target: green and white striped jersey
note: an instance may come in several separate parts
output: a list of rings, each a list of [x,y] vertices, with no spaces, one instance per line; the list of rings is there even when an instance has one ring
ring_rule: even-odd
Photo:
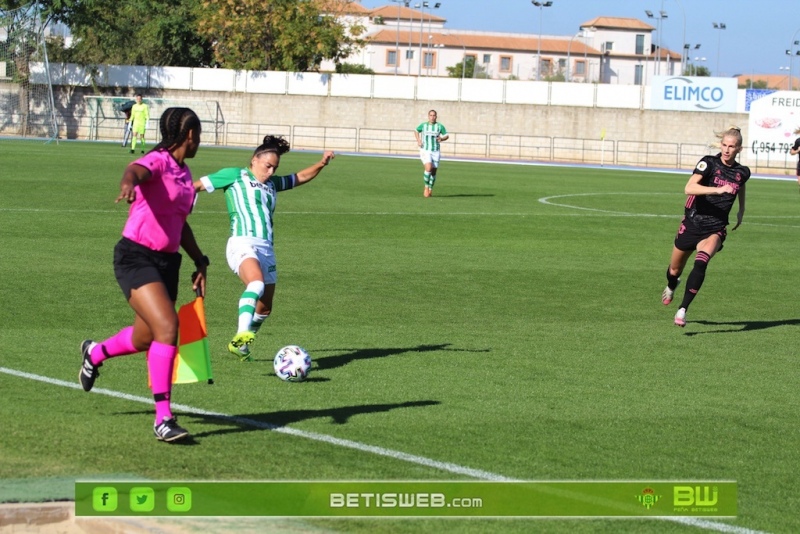
[[[429,122],[423,122],[415,130],[421,134],[422,145],[421,149],[431,151],[440,151],[440,143],[437,139],[437,137],[446,135],[447,132],[444,126],[438,122],[432,124]]]
[[[284,176],[272,176],[263,184],[257,180],[247,168],[224,168],[212,174],[200,178],[207,192],[211,193],[217,189],[223,189],[225,193],[226,203],[230,220],[231,236],[243,236],[260,238],[273,243],[273,228],[272,215],[276,206],[277,192],[292,189],[295,184],[296,175]]]

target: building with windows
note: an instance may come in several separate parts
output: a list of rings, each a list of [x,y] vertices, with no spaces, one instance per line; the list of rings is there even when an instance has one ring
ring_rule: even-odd
[[[378,74],[449,77],[451,71],[460,75],[495,79],[537,80],[638,85],[645,85],[653,75],[677,75],[683,72],[683,55],[658,46],[653,41],[654,27],[638,19],[599,16],[583,23],[575,34],[565,36],[450,30],[446,26],[446,20],[433,14],[439,3],[398,1],[393,4],[370,10],[355,2],[346,3],[336,16],[346,16],[348,24],[358,23],[367,29],[363,37],[367,44],[360,52],[348,58],[344,62],[363,65]],[[323,62],[322,70],[334,70],[333,62]],[[467,68],[469,59],[474,68]]]

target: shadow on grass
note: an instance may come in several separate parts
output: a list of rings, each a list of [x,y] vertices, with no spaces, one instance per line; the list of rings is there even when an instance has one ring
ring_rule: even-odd
[[[742,321],[724,322],[706,321],[702,320],[694,321],[687,321],[687,324],[696,324],[706,326],[727,326],[731,328],[701,331],[703,332],[687,332],[685,336],[693,336],[702,334],[725,333],[743,332],[759,330],[782,326],[793,325],[800,325],[800,319],[789,319],[785,320],[763,321]],[[733,328],[734,327],[742,327],[740,328]]]
[[[333,369],[345,366],[353,361],[358,360],[380,358],[405,354],[445,351],[462,352],[489,352],[489,349],[465,349],[447,348],[452,345],[446,342],[445,344],[425,345],[419,345],[415,347],[383,348],[375,348],[359,349],[351,348],[329,349],[323,349],[312,351],[313,354],[333,352],[343,352],[345,353],[333,356],[327,356],[315,357],[316,369],[320,370]]]
[[[220,421],[234,425],[230,428],[225,428],[192,434],[196,438],[224,435],[232,433],[247,432],[263,430],[276,430],[304,420],[322,418],[330,418],[334,424],[346,424],[352,416],[385,412],[397,409],[410,408],[416,408],[439,405],[440,401],[424,400],[395,403],[346,406],[334,408],[302,410],[304,409],[229,416],[208,416],[193,414],[185,414],[184,418],[188,417],[204,419],[217,425]]]
[[[190,413],[178,414],[182,423],[191,433],[190,437],[171,444],[188,446],[200,444],[195,440],[199,438],[245,432],[279,430],[291,424],[310,419],[323,418],[330,418],[334,424],[346,424],[352,416],[385,412],[397,409],[410,408],[417,408],[440,405],[440,401],[428,400],[396,403],[346,406],[335,408],[301,410],[291,410],[261,413],[234,415]],[[231,426],[224,428],[202,432],[192,432],[192,423],[186,425],[186,419],[198,420],[205,424],[219,426],[220,422]],[[151,414],[151,411],[123,412],[124,415],[132,415]],[[303,432],[289,429],[289,432]]]

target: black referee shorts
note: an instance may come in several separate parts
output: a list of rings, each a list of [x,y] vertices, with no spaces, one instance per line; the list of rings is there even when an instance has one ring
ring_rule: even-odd
[[[179,252],[171,253],[155,251],[124,237],[116,245],[114,251],[114,270],[116,278],[127,300],[131,298],[131,291],[149,283],[158,282],[163,283],[172,301],[177,301],[179,278],[182,256]]]
[[[695,250],[699,242],[713,235],[718,235],[720,239],[720,246],[719,250],[722,250],[727,234],[726,227],[711,229],[704,229],[693,223],[690,218],[684,217],[677,233],[674,243],[675,247],[682,251],[688,251]]]

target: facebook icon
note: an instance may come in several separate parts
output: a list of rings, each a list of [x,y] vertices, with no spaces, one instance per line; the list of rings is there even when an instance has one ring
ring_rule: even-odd
[[[117,510],[118,502],[118,494],[116,488],[112,487],[97,487],[93,489],[93,500],[92,498],[93,509],[97,512],[113,512]]]

